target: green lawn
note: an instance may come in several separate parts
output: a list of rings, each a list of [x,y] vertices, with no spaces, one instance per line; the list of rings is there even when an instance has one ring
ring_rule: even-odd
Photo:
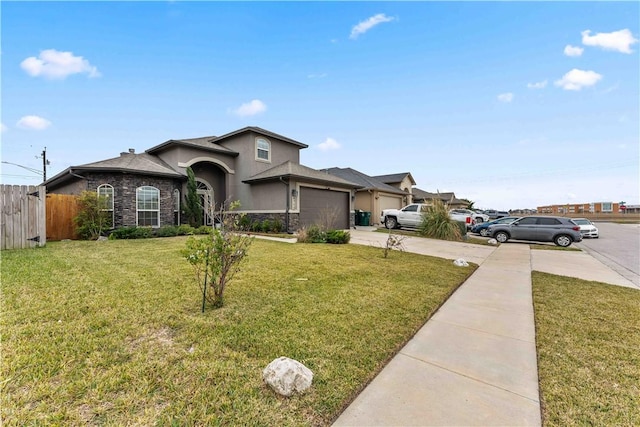
[[[189,264],[179,255],[186,238],[173,238],[96,242],[51,242],[43,249],[2,251],[2,345],[0,403],[3,425],[240,425],[328,425],[461,282],[473,272],[473,268],[460,268],[445,260],[394,251],[384,260],[381,249],[354,245],[307,245],[255,240],[241,272],[229,286],[223,309],[201,312],[201,296]],[[287,399],[278,397],[262,383],[261,371],[272,359],[285,355],[306,364],[316,374],[310,392]]]
[[[532,276],[537,336],[539,378],[545,426],[640,426],[640,291],[628,288],[535,272]]]

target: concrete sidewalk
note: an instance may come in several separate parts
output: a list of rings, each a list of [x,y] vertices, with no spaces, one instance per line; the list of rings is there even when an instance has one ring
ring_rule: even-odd
[[[428,322],[363,391],[335,422],[334,426],[373,426],[478,425],[540,426],[541,421],[538,385],[534,317],[532,304],[530,250],[528,245],[503,245],[491,251],[487,259],[481,260],[479,269],[460,287]],[[456,255],[452,259],[465,256],[456,250]]]

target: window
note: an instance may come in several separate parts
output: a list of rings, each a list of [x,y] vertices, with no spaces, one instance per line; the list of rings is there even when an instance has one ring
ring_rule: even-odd
[[[270,162],[270,143],[266,140],[259,137],[256,141],[256,159],[265,161]]]
[[[537,223],[537,218],[535,217],[527,217],[523,218],[517,222],[520,225],[532,225]]]
[[[174,218],[174,224],[176,225],[180,225],[180,192],[178,189],[174,189],[173,196]]]
[[[541,225],[557,225],[561,224],[561,222],[555,218],[548,218],[540,217],[538,223]]]
[[[602,203],[602,212],[612,212],[613,210],[613,204],[611,203]]]
[[[402,210],[402,211],[407,212],[417,212],[418,210],[418,205],[417,205],[413,204],[415,205],[410,205],[403,209]]]
[[[137,213],[137,226],[147,226],[158,227],[160,222],[159,217],[160,212],[159,199],[160,194],[158,189],[150,186],[143,186],[136,189]]]
[[[111,227],[114,223],[114,190],[112,186],[108,184],[103,184],[97,187],[97,191],[98,197],[103,198],[103,203],[102,210],[110,212],[111,218]]]

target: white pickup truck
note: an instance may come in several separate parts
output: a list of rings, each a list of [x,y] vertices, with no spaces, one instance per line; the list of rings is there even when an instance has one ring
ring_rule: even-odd
[[[380,223],[384,224],[386,228],[390,229],[402,227],[412,228],[416,228],[422,223],[422,215],[428,210],[428,205],[424,204],[411,204],[399,210],[397,209],[386,209],[381,212]],[[450,211],[449,215],[451,219],[464,222],[467,226],[467,228],[471,228],[475,222],[471,216],[472,215],[457,213]]]

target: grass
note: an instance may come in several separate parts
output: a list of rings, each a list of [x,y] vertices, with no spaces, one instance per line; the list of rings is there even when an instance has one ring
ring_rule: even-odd
[[[451,261],[394,251],[384,260],[381,249],[356,245],[307,245],[255,240],[243,267],[226,291],[224,308],[200,313],[201,295],[189,264],[180,256],[186,237],[98,242],[49,242],[45,248],[2,252],[2,346],[0,404],[3,425],[210,425],[311,426],[328,425],[474,269],[454,267]],[[262,383],[261,372],[270,361],[281,356],[291,357],[307,365],[315,374],[312,388],[305,394],[282,399]]]
[[[595,425],[640,426],[640,294],[638,290],[537,272],[533,272],[532,278],[536,323],[539,377],[543,411],[543,418],[545,426]]]
[[[542,244],[531,244],[529,245],[531,249],[538,250],[549,250],[570,251],[579,251],[581,252],[582,250],[573,246],[561,247],[554,244],[544,244],[540,243]]]

